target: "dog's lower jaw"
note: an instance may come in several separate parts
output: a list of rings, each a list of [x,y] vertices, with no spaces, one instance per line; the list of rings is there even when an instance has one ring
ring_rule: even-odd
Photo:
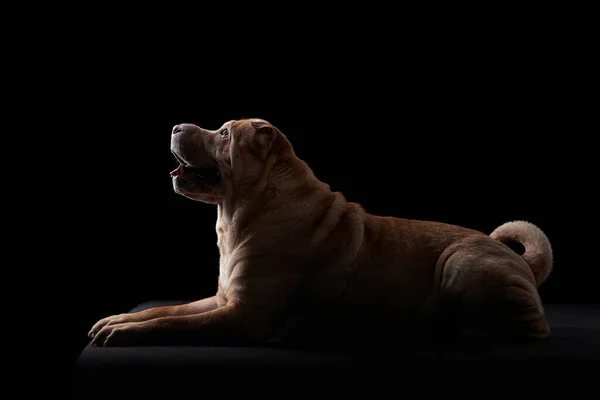
[[[206,193],[199,191],[190,190],[186,189],[175,176],[173,179],[173,189],[175,193],[196,201],[199,201],[211,204],[221,204],[223,201],[223,196],[215,193]],[[196,190],[199,188],[196,186]]]
[[[193,200],[216,205],[222,204],[223,200],[223,197],[208,194],[204,194],[190,193],[180,191],[176,189],[175,192],[183,196]]]

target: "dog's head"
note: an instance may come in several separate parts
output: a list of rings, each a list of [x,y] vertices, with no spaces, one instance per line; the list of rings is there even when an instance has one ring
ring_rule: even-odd
[[[208,130],[192,124],[182,124],[174,126],[171,139],[171,150],[180,165],[171,173],[175,192],[192,199],[214,204],[221,204],[224,198],[247,189],[263,178],[268,168],[274,164],[275,159],[285,154],[280,142],[284,142],[282,133],[267,121],[259,119],[244,119],[227,122],[217,130]],[[275,146],[279,150],[274,152]]]

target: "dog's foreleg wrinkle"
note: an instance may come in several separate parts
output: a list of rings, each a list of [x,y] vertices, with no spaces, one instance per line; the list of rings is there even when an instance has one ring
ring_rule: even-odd
[[[239,307],[234,304],[230,304],[201,314],[197,314],[178,316],[170,316],[162,317],[152,320],[146,322],[150,339],[157,338],[161,344],[168,343],[200,343],[224,341],[230,343],[246,341],[252,336],[249,332],[245,332],[241,312],[239,312]]]
[[[218,303],[215,295],[208,298],[203,299],[183,304],[177,305],[158,307],[147,309],[131,315],[140,314],[138,315],[148,317],[139,321],[152,319],[167,316],[179,316],[203,313],[218,308]]]

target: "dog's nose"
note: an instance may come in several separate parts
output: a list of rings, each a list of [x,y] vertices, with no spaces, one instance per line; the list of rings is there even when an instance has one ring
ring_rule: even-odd
[[[183,128],[182,125],[178,124],[180,125],[175,125],[172,130],[172,133],[173,135],[178,133],[183,132]]]

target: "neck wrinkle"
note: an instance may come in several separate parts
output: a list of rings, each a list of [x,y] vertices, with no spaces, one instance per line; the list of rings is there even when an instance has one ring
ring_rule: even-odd
[[[300,229],[302,225],[314,224],[323,219],[336,199],[336,195],[332,193],[329,186],[316,178],[312,171],[304,161],[292,158],[285,160],[277,160],[263,175],[249,194],[235,201],[227,200],[223,202],[223,208],[219,212],[219,217],[223,223],[227,224],[232,241],[232,245],[237,246],[241,244],[240,239],[251,224],[260,216],[272,226],[278,225],[291,224],[293,228]],[[303,214],[301,210],[311,208],[309,216]]]

